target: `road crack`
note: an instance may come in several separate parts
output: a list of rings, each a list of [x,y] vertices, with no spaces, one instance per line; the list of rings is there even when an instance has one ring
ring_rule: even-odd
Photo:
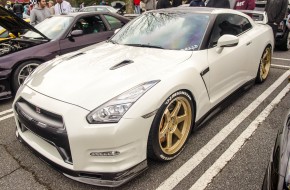
[[[11,174],[17,170],[21,168],[22,167],[19,167],[15,169],[9,173],[1,177],[0,176],[0,180]]]
[[[36,172],[30,169],[24,165],[22,163],[19,159],[20,158],[15,157],[9,150],[8,146],[3,144],[0,144],[0,146],[4,146],[3,147],[9,155],[13,157],[14,160],[18,163],[20,167],[11,172],[12,173],[17,170],[21,168],[30,173],[31,173],[36,182],[43,186],[48,190],[52,190],[51,186],[50,188],[49,185],[49,184],[42,182],[36,174]],[[17,142],[16,139],[15,142]]]

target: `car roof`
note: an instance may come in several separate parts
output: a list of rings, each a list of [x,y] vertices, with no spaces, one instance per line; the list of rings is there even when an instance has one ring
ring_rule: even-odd
[[[74,17],[86,15],[90,16],[91,15],[96,15],[105,14],[103,13],[107,14],[111,12],[101,11],[97,11],[99,12],[72,12],[67,14],[59,15],[52,15],[55,16],[69,16]]]

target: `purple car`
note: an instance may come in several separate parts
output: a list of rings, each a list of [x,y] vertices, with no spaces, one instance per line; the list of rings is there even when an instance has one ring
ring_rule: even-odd
[[[59,55],[74,51],[89,45],[97,43],[108,39],[113,35],[115,30],[121,27],[131,20],[117,14],[106,12],[73,13],[66,15],[53,16],[48,18],[34,27],[2,7],[0,7],[0,25],[16,36],[22,33],[19,38],[12,39],[8,39],[0,41],[0,99],[4,99],[12,97],[16,92],[19,87],[30,73],[40,64],[44,62],[52,59]]]

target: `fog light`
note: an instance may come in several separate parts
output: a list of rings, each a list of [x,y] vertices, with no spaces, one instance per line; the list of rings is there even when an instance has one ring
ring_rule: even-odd
[[[93,156],[115,156],[120,154],[120,152],[118,151],[110,151],[106,152],[91,152],[90,155]]]

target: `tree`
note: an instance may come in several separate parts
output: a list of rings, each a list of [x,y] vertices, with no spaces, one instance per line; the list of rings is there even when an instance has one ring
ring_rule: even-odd
[[[126,5],[126,13],[130,14],[134,13],[134,5],[133,0],[127,0],[125,1]]]

